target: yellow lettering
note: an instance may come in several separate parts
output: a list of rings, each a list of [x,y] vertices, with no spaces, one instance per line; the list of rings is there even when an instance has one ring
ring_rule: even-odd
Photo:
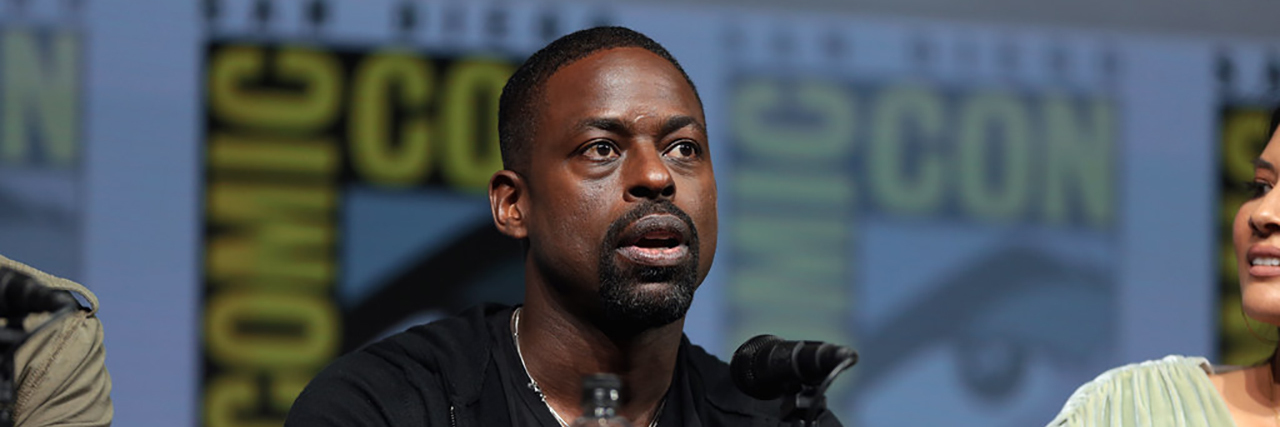
[[[1269,138],[1268,129],[1269,119],[1266,113],[1260,110],[1242,110],[1232,112],[1225,117],[1223,125],[1222,136],[1223,163],[1228,179],[1240,183],[1252,181],[1254,176],[1253,165],[1253,160],[1258,157]]]
[[[304,140],[258,136],[248,136],[219,132],[210,136],[208,165],[215,170],[251,170],[274,171],[295,174],[310,174],[333,175],[340,167],[339,154],[333,141],[325,139]]]
[[[252,277],[267,277],[323,285],[329,284],[335,275],[330,253],[335,241],[331,219],[327,217],[336,203],[336,191],[330,186],[267,186],[216,182],[209,184],[208,209],[210,224],[240,227],[217,235],[208,244],[207,266],[209,279],[216,281],[236,280]]]
[[[762,158],[784,158],[810,161],[835,162],[847,161],[846,156],[852,151],[854,140],[855,105],[852,94],[838,86],[823,82],[803,82],[796,90],[798,107],[806,113],[821,117],[821,124],[816,126],[809,125],[790,127],[785,124],[767,120],[763,118],[769,110],[781,105],[783,100],[783,90],[780,84],[761,81],[744,84],[733,101],[733,128],[744,150]]]
[[[304,369],[320,367],[338,352],[338,313],[332,302],[321,295],[293,292],[275,292],[263,290],[242,291],[228,290],[215,295],[208,301],[205,328],[210,357],[219,363],[235,367]]]
[[[433,70],[428,64],[407,54],[397,53],[382,53],[371,57],[361,64],[355,75],[349,130],[354,168],[359,175],[370,182],[390,186],[409,186],[419,182],[430,172],[431,161],[429,127],[425,112],[432,94]],[[393,144],[389,130],[392,120],[389,98],[394,92],[399,105],[406,111],[416,111],[413,116],[404,117],[399,130],[399,142]]]
[[[80,107],[78,101],[80,44],[73,34],[55,34],[48,52],[42,52],[41,45],[31,33],[21,30],[8,30],[3,33],[3,72],[1,72],[3,93],[3,120],[0,124],[4,132],[0,134],[0,159],[7,163],[23,163],[31,160],[30,144],[39,142],[49,163],[58,166],[68,166],[77,160],[77,144]]]
[[[269,385],[268,396],[262,396],[257,381],[251,374],[238,373],[216,377],[211,380],[205,391],[205,425],[209,427],[279,427],[284,421],[282,414],[286,413],[308,380],[309,376],[294,374],[279,374],[272,376]],[[277,414],[259,414],[263,397],[269,399],[270,406]]]
[[[832,215],[828,218],[810,218],[802,222],[787,218],[774,218],[766,215],[748,214],[739,217],[733,229],[738,256],[750,261],[743,263],[745,270],[740,273],[733,291],[734,299],[740,303],[754,304],[767,303],[782,309],[788,308],[811,311],[818,309],[843,310],[847,302],[830,296],[840,294],[838,280],[844,275],[846,261],[843,257],[847,228],[844,218]]]
[[[888,90],[881,96],[870,121],[875,124],[866,165],[870,176],[868,182],[872,185],[876,198],[886,209],[902,213],[925,213],[935,210],[943,200],[945,164],[937,152],[918,151],[909,157],[906,144],[910,140],[918,141],[917,150],[925,145],[937,147],[942,140],[944,124],[944,111],[941,99],[932,91],[925,87],[917,86],[898,86]],[[914,176],[908,176],[904,171],[908,158],[914,158]]]
[[[472,60],[459,63],[450,71],[446,84],[442,106],[443,110],[442,125],[444,148],[443,171],[448,182],[458,188],[477,191],[484,191],[492,174],[503,167],[498,141],[497,123],[499,98],[506,81],[513,71],[510,66],[497,62]]]
[[[291,48],[280,50],[276,57],[275,76],[267,75],[266,54],[262,48],[240,46],[225,48],[213,54],[209,68],[209,85],[210,107],[214,115],[234,125],[279,131],[306,132],[319,130],[330,123],[338,112],[341,101],[342,72],[337,60],[329,53],[302,48]],[[288,88],[250,87],[251,83],[263,84],[270,77],[295,87]]]
[[[790,202],[832,204],[848,204],[853,202],[855,190],[852,185],[851,180],[844,177],[834,177],[828,172],[798,171],[781,171],[764,168],[743,168],[733,175],[735,195],[746,201]]]
[[[1011,219],[1025,210],[1025,203],[1029,195],[1031,156],[1030,143],[1031,137],[1030,120],[1017,99],[1006,93],[980,93],[969,99],[962,107],[959,125],[959,149],[958,158],[961,169],[959,179],[962,205],[977,217],[995,220]],[[989,183],[988,174],[992,171],[999,171],[999,183]],[[992,152],[1003,160],[1002,164],[992,164],[988,162]],[[989,150],[989,146],[1000,142],[1003,149]]]
[[[1045,174],[1044,202],[1046,221],[1064,223],[1069,220],[1068,186],[1073,182],[1081,195],[1080,199],[1087,221],[1095,225],[1104,225],[1112,220],[1113,140],[1114,136],[1113,113],[1111,104],[1103,99],[1093,99],[1086,104],[1085,114],[1091,116],[1087,126],[1080,123],[1069,100],[1056,94],[1045,99],[1045,142],[1047,146]]]

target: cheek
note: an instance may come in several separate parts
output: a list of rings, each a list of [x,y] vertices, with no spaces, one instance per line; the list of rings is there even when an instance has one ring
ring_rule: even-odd
[[[1254,202],[1243,203],[1237,212],[1233,222],[1232,234],[1236,255],[1241,259],[1245,256],[1244,252],[1247,248],[1252,232],[1249,225],[1249,218]]]
[[[709,188],[709,191],[692,192],[690,200],[686,200],[682,206],[687,206],[686,212],[691,216],[695,223],[698,232],[700,256],[704,263],[708,263],[714,255],[718,233],[717,198],[714,184],[708,187],[700,187],[705,189]]]
[[[548,179],[542,183],[543,187],[538,189],[538,197],[534,197],[534,213],[536,217],[537,229],[531,231],[552,254],[566,254],[576,252],[581,243],[585,220],[583,216],[586,206],[580,194],[573,190],[572,184]]]
[[[555,215],[547,219],[559,235],[571,240],[576,251],[597,251],[613,218],[613,206],[606,197],[608,186],[598,182],[584,181],[572,184],[573,191],[565,191],[566,197]]]
[[[713,196],[711,200],[707,201],[707,205],[703,207],[703,211],[701,220],[702,224],[699,224],[702,234],[700,237],[702,246],[706,247],[708,246],[713,252],[718,234],[718,226],[717,207]]]

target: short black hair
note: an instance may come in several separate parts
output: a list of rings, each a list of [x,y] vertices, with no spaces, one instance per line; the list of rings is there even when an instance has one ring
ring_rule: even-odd
[[[1271,114],[1269,126],[1267,136],[1268,140],[1277,130],[1277,128],[1280,128],[1280,105],[1276,105],[1273,109]]]
[[[536,127],[537,109],[541,101],[545,84],[554,73],[567,65],[601,50],[625,47],[638,47],[649,51],[668,61],[679,71],[695,94],[701,108],[701,100],[695,85],[675,58],[661,44],[638,32],[624,27],[606,26],[580,30],[557,39],[528,58],[507,81],[500,96],[498,124],[500,150],[504,168],[522,173],[526,170],[529,160],[528,149]]]

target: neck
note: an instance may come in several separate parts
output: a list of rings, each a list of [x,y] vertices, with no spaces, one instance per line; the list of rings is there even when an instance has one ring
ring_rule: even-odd
[[[1280,379],[1280,372],[1276,372],[1280,367],[1280,348],[1273,350],[1270,362],[1265,367],[1267,376],[1259,381],[1271,392],[1267,395],[1270,401],[1268,405],[1275,406],[1280,402],[1276,402],[1275,390],[1277,385],[1277,379]]]
[[[1277,365],[1280,361],[1280,348],[1275,348],[1272,353],[1267,364],[1268,369],[1272,374],[1276,374]]]
[[[549,405],[567,422],[581,416],[581,378],[593,373],[611,373],[619,376],[623,384],[624,404],[617,412],[637,426],[648,425],[671,383],[682,334],[683,319],[665,326],[625,336],[608,335],[591,319],[575,314],[545,292],[539,292],[531,285],[520,315],[518,335],[524,361],[529,373],[538,384]]]

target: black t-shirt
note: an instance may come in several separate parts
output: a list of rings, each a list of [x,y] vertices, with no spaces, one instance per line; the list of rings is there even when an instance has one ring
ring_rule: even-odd
[[[516,353],[509,326],[513,308],[486,304],[453,317],[410,329],[339,358],[317,375],[297,398],[284,425],[292,427],[382,426],[431,427],[508,426],[558,427],[558,423],[536,393],[527,387],[528,379]],[[657,425],[665,427],[778,427],[780,402],[755,400],[737,390],[729,376],[727,365],[685,339],[681,341],[676,369]],[[820,418],[822,427],[837,427],[841,425],[829,413]]]
[[[502,379],[505,396],[517,398],[508,400],[515,403],[508,405],[512,419],[535,420],[539,427],[560,427],[559,422],[555,419],[547,405],[533,389],[529,387],[529,378],[516,350],[510,322],[491,324],[495,338],[494,352],[495,364]],[[681,364],[677,364],[671,387],[667,391],[657,426],[681,426],[682,412],[686,407],[680,402],[692,396],[682,396],[679,390],[688,390],[687,384],[677,383],[688,376],[680,372]],[[509,317],[511,311],[505,311]],[[571,423],[573,419],[564,419]]]

